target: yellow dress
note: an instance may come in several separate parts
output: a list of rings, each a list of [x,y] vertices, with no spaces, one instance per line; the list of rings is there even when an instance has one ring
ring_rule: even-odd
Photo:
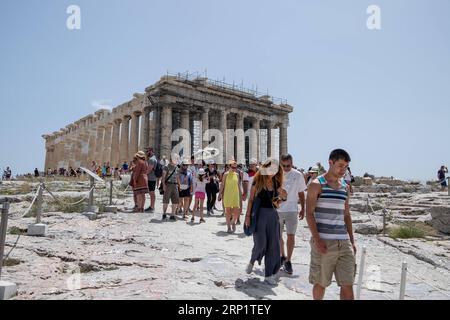
[[[226,208],[238,208],[240,207],[240,203],[239,186],[238,187],[239,179],[238,174],[233,172],[229,172],[226,179],[225,186],[224,195],[223,200],[225,209]]]

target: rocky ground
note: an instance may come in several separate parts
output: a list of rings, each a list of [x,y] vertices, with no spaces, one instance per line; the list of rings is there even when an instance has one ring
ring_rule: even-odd
[[[308,282],[309,262],[309,233],[304,220],[299,223],[293,262],[294,275],[283,274],[279,286],[271,286],[264,283],[263,265],[255,267],[254,273],[247,275],[244,270],[250,256],[252,238],[244,236],[241,225],[235,234],[227,234],[224,218],[219,210],[203,224],[192,224],[182,220],[171,222],[161,222],[161,196],[157,196],[157,209],[155,214],[134,214],[125,212],[132,207],[132,193],[122,193],[123,188],[117,183],[113,201],[119,208],[119,213],[104,213],[92,221],[80,213],[86,202],[71,207],[70,203],[82,199],[89,189],[87,181],[47,181],[48,188],[64,203],[56,203],[49,194],[45,194],[43,222],[50,226],[46,237],[26,237],[26,229],[35,219],[22,217],[29,206],[37,188],[37,182],[5,182],[0,185],[0,198],[7,196],[12,200],[7,240],[6,254],[17,241],[17,233],[22,233],[3,270],[2,279],[16,282],[19,287],[19,294],[15,299],[261,299],[311,299],[311,286]],[[358,249],[357,257],[358,265],[363,246],[367,251],[361,299],[398,299],[399,293],[402,261],[408,264],[406,299],[450,299],[450,236],[435,229],[431,213],[432,207],[450,207],[450,198],[446,193],[414,190],[410,192],[386,187],[382,190],[365,190],[366,186],[355,188],[351,206]],[[412,221],[425,230],[424,238],[404,239],[392,239],[387,231],[383,237],[383,209],[386,209],[386,222],[390,229]],[[97,205],[102,209],[107,200],[107,190],[97,184]],[[326,299],[338,299],[338,290],[335,283],[326,292]]]

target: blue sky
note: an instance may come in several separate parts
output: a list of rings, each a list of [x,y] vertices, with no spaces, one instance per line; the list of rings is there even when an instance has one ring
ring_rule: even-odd
[[[290,117],[289,148],[299,166],[307,167],[318,161],[325,163],[332,148],[341,147],[349,151],[353,160],[351,166],[356,174],[367,172],[379,175],[421,179],[434,178],[440,164],[450,164],[450,18],[450,0],[385,0],[302,1],[296,0],[273,1],[143,0],[70,0],[1,0],[0,8],[0,168],[11,165],[15,173],[27,172],[44,165],[44,141],[40,135],[52,132],[96,110],[95,104],[102,101],[115,106],[130,99],[134,92],[141,92],[169,70],[176,72],[207,70],[209,78],[241,83],[289,100],[295,111]],[[381,8],[381,30],[371,31],[366,28],[367,7],[373,3]],[[73,4],[81,7],[81,30],[70,31],[66,27],[67,7]]]

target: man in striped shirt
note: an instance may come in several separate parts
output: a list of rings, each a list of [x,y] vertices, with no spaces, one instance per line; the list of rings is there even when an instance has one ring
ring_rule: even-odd
[[[352,224],[349,207],[349,189],[343,178],[351,160],[349,155],[345,150],[337,149],[331,152],[329,159],[329,171],[316,178],[310,185],[307,192],[306,209],[306,219],[312,235],[311,242],[311,257],[309,281],[313,286],[313,298],[318,301],[324,298],[325,290],[330,284],[334,273],[336,281],[340,288],[340,299],[345,300],[354,300],[353,287],[356,269],[355,257],[356,251],[352,228]]]

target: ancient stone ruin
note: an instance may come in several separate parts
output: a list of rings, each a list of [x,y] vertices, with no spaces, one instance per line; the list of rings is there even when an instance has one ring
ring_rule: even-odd
[[[54,168],[87,166],[93,161],[100,163],[110,162],[111,166],[130,161],[136,152],[151,146],[157,155],[169,158],[178,138],[173,139],[173,133],[178,129],[184,129],[191,133],[191,137],[195,136],[195,128],[199,128],[203,138],[199,147],[192,137],[188,144],[191,150],[183,150],[182,156],[187,157],[199,148],[204,148],[214,141],[218,143],[217,137],[207,135],[207,129],[216,129],[222,133],[221,153],[214,159],[218,163],[224,163],[232,158],[242,161],[248,161],[252,154],[259,161],[264,161],[268,157],[276,157],[287,152],[287,128],[289,124],[289,114],[294,110],[286,101],[241,88],[205,78],[179,74],[164,76],[153,85],[147,88],[143,94],[134,94],[133,99],[110,110],[102,109],[75,122],[56,132],[42,136],[46,141],[46,150],[45,169]],[[248,131],[255,132],[252,136]]]

